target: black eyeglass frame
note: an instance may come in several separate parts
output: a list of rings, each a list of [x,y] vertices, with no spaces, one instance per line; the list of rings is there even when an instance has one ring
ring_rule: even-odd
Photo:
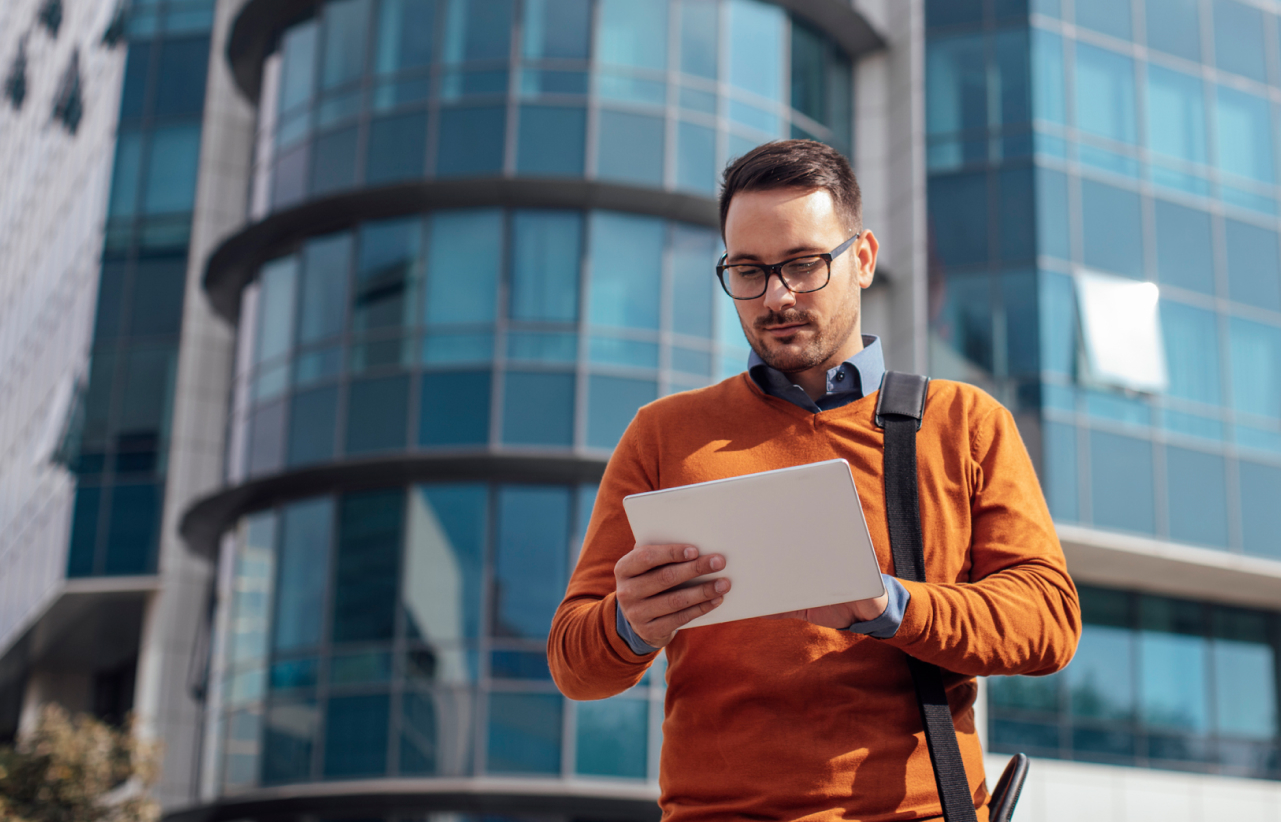
[[[726,265],[727,254],[723,255],[716,266],[717,276],[724,292],[733,299],[742,301],[758,299],[766,293],[770,276],[777,275],[780,281],[788,291],[795,294],[812,293],[825,288],[830,282],[831,262],[849,249],[861,236],[865,232],[861,230],[828,253],[799,255],[776,264],[744,263],[734,265],[748,265],[765,270],[766,274],[760,293],[749,297],[738,297],[732,294],[724,280],[724,271],[733,265]],[[827,276],[822,284],[815,288],[801,290],[793,288],[785,279],[782,272],[783,267],[792,262],[809,258],[823,259],[827,265]]]

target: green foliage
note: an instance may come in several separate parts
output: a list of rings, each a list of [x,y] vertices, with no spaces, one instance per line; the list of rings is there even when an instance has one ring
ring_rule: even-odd
[[[24,736],[15,748],[0,748],[0,819],[4,822],[155,822],[159,817],[159,805],[145,793],[158,776],[159,746],[138,741],[130,727],[117,730],[89,716],[70,717],[59,705],[46,705],[32,731]]]

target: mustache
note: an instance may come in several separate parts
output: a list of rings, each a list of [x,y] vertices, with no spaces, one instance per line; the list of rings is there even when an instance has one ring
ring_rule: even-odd
[[[759,317],[755,320],[754,325],[758,330],[763,330],[767,327],[811,322],[810,312],[794,309],[780,312],[771,311],[767,314]]]

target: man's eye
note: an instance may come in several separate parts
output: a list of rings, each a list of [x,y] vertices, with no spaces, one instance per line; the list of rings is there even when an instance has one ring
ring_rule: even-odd
[[[745,278],[753,278],[763,276],[764,270],[758,267],[743,266],[735,267],[735,274],[740,277]]]

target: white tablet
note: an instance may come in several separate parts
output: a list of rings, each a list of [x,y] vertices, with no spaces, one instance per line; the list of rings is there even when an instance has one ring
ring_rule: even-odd
[[[691,585],[725,575],[733,584],[719,607],[685,625],[689,628],[875,597],[886,591],[848,463],[839,459],[627,496],[622,500],[637,544],[690,544],[698,547],[701,555],[717,553],[726,557],[723,571],[695,579]]]

